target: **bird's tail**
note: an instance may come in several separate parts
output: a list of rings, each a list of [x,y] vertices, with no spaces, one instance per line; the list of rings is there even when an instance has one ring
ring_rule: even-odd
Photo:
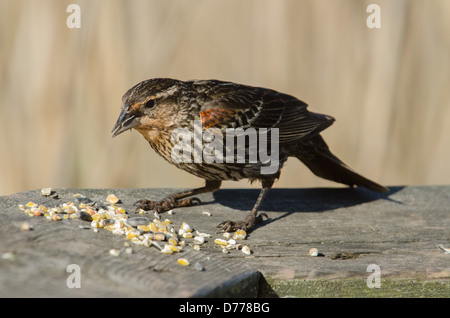
[[[351,186],[357,186],[364,187],[373,191],[380,192],[385,192],[390,191],[388,188],[366,178],[355,172],[338,158],[331,153],[326,143],[320,135],[314,136],[297,144],[297,149],[295,149],[293,154],[301,161],[317,176],[333,181]]]

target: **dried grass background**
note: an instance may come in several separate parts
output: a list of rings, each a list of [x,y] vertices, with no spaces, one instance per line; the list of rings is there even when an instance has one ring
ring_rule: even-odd
[[[225,0],[77,0],[0,0],[0,195],[44,187],[186,187],[201,186],[203,181],[172,166],[156,155],[136,130],[113,139],[110,132],[120,111],[122,94],[139,81],[155,77],[171,77],[181,79],[219,79],[272,88],[294,95],[310,104],[310,110],[332,115],[338,120],[323,134],[334,153],[359,172],[386,185],[415,185],[450,184],[450,164],[450,0]],[[275,187],[340,186],[316,177],[296,159],[289,159]],[[81,29],[68,29],[66,8],[71,2],[81,5]],[[368,29],[366,8],[372,2],[381,6],[381,29]],[[237,183],[225,182],[224,187],[248,187],[247,181]]]

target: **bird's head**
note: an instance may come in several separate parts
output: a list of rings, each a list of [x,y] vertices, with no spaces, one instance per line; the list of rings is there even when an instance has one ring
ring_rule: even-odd
[[[166,78],[157,78],[141,82],[127,91],[122,97],[123,107],[114,127],[112,131],[114,137],[124,132],[133,128],[144,134],[145,131],[163,129],[174,125],[173,119],[178,111],[178,101],[180,93],[183,89],[184,83],[180,81]]]

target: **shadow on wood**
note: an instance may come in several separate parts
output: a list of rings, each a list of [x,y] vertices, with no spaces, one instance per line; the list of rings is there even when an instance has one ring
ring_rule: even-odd
[[[260,211],[287,212],[320,212],[332,210],[340,208],[349,207],[381,199],[396,202],[401,205],[402,202],[390,199],[389,196],[403,189],[402,185],[395,187],[390,187],[391,192],[383,193],[378,193],[361,188],[319,188],[297,189],[271,189],[261,207]],[[246,210],[250,211],[256,201],[260,190],[254,189],[221,189],[213,193],[214,202],[238,210]],[[213,202],[204,202],[208,204]]]
[[[328,211],[346,207],[349,207],[381,199],[392,201],[402,205],[402,202],[390,199],[389,196],[403,189],[402,186],[388,188],[392,191],[385,193],[378,193],[362,188],[318,188],[296,189],[271,189],[261,207],[260,211],[285,212],[278,217],[267,220],[257,227],[266,225],[288,216],[292,213],[299,212],[315,212],[313,213]],[[236,190],[232,189],[223,189],[213,193],[215,202],[236,210],[250,211],[255,203],[260,190],[249,189],[240,189]]]

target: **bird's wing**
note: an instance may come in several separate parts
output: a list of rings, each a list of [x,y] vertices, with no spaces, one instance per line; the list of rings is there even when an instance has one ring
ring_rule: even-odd
[[[307,111],[307,104],[292,96],[268,89],[217,81],[203,81],[198,84],[203,86],[199,91],[200,116],[204,127],[227,128],[279,128],[279,143],[287,143],[315,135],[332,124],[335,119],[330,116],[314,113]]]

